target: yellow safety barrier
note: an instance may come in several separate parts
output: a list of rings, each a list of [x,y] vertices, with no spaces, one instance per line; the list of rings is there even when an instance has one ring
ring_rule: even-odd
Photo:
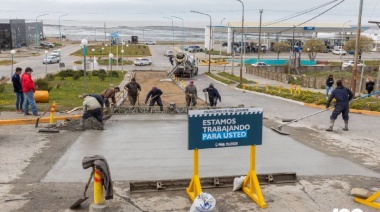
[[[282,87],[283,86],[279,84],[278,89],[279,87],[279,93],[281,93]]]
[[[53,124],[54,122],[54,118],[55,108],[56,104],[55,101],[54,101],[51,107],[50,114],[50,124]]]
[[[299,84],[298,86],[298,93],[300,96],[301,92],[301,88]]]
[[[94,204],[96,205],[100,205],[104,204],[103,188],[102,181],[102,177],[100,172],[94,167]]]
[[[34,94],[35,102],[38,103],[48,103],[49,101],[49,93],[48,91],[40,90],[36,90]]]
[[[259,86],[259,82],[256,82],[256,88],[257,90]]]
[[[292,93],[293,95],[293,86],[291,84],[289,90],[291,95]]]
[[[380,196],[380,191],[378,191],[366,199],[364,199],[357,197],[354,198],[354,201],[358,202],[365,205],[369,206],[373,208],[380,209],[380,203],[373,201],[379,198]]]
[[[243,93],[245,93],[246,84],[244,84],[242,85],[243,89]]]
[[[266,91],[268,91],[268,83],[266,83]]]

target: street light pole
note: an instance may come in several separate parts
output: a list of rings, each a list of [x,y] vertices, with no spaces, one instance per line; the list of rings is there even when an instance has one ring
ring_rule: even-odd
[[[110,86],[112,86],[112,63],[113,61],[112,60],[114,56],[111,52],[109,55],[110,67],[110,73],[109,71],[110,77]]]
[[[173,18],[165,17],[162,18],[170,19],[172,22],[172,47],[174,47],[174,31]]]
[[[359,12],[357,29],[356,38],[355,50],[354,61],[354,65],[352,71],[351,90],[355,96],[356,88],[357,72],[357,68],[359,49],[360,40],[361,28],[361,22],[363,6],[363,0],[360,0]]]
[[[342,32],[341,47],[341,51],[343,48],[343,43],[344,37],[343,39],[344,33],[344,28],[345,24],[351,22],[351,20],[350,20],[346,22],[345,21],[342,28]],[[342,59],[342,54],[340,54],[340,59]]]
[[[210,56],[211,50],[210,52],[211,48],[211,41],[212,37],[211,33],[212,25],[212,20],[211,16],[205,13],[200,12],[196,11],[191,10],[193,11],[190,12],[197,13],[203,15],[205,15],[209,17],[210,18],[209,33],[210,38],[209,39],[209,45],[208,52],[209,56],[208,65],[208,72],[210,73],[211,60]]]
[[[128,54],[126,52],[127,62],[128,64]],[[127,48],[130,46],[127,44],[126,44],[126,50],[127,52]]]
[[[35,44],[37,48],[39,45],[39,40],[38,27],[37,18],[42,16],[49,15],[47,14],[41,14],[43,15],[38,15],[36,18],[35,26],[36,34],[36,41]]]
[[[260,20],[259,35],[259,41],[258,56],[258,62],[260,62],[261,47],[261,31],[262,17],[263,10],[261,9],[259,10],[260,14]]]
[[[221,52],[222,44],[222,40],[220,40],[220,59],[221,57]],[[221,26],[222,24],[222,22],[227,18],[223,18],[221,22]]]
[[[67,16],[69,14],[67,14],[59,16],[59,35],[60,43],[62,46],[62,40],[61,31],[60,18],[64,16]]]
[[[121,60],[122,64],[122,74],[123,72],[123,58],[124,50],[122,48],[121,52],[122,56],[122,62]]]
[[[86,59],[87,49],[88,41],[86,39],[82,39],[81,44],[83,46],[83,50],[84,64],[84,95],[86,92]]]
[[[47,61],[47,56],[48,52],[49,51],[45,50],[45,57],[46,61],[45,66],[45,77],[47,74],[47,66],[48,62]]]
[[[94,65],[95,59],[94,55],[95,49],[93,47],[92,51],[93,57],[93,62],[92,60],[93,65],[93,69],[91,70],[94,70]]]
[[[10,52],[12,56],[11,72],[10,80],[11,78],[12,80],[13,72],[13,68],[14,54],[17,52],[15,50],[11,50]]]
[[[180,33],[182,33],[181,48],[182,52],[184,52],[184,45],[183,47],[184,43],[184,23],[183,18],[182,18],[175,16],[170,16],[178,19],[181,19],[182,23],[182,32]]]
[[[244,38],[243,40],[244,36],[244,3],[240,0],[236,0],[239,1],[242,5],[242,32],[241,39],[242,41],[240,53],[240,86],[242,86],[242,77],[243,61],[243,51],[245,51]],[[261,14],[261,11],[260,12]]]

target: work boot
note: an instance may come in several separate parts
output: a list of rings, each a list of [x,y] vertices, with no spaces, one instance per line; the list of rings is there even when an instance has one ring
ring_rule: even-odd
[[[330,125],[328,129],[325,130],[327,131],[333,131],[333,128],[335,120],[334,119],[330,119]]]
[[[106,113],[107,115],[111,114],[111,110],[109,106],[107,107],[106,108]]]
[[[349,131],[348,126],[348,121],[344,121],[345,125],[346,126],[342,129],[345,131]]]
[[[100,122],[99,129],[100,130],[104,130],[104,122]]]
[[[85,130],[84,125],[84,121],[82,117],[80,120],[79,127],[78,125],[75,129],[80,131],[84,131]]]

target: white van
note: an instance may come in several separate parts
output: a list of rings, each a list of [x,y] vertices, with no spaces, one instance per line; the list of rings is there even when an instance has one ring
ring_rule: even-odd
[[[60,55],[61,51],[59,50],[53,50],[51,54],[51,56],[60,57]]]
[[[342,46],[334,46],[333,50],[341,50],[342,48]]]

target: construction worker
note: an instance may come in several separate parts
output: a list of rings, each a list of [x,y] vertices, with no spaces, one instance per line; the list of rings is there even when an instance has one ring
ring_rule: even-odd
[[[192,103],[192,106],[195,106],[197,103],[196,99],[198,98],[197,93],[197,89],[195,85],[193,80],[190,80],[189,86],[188,84],[185,89],[186,106],[190,106],[190,103]]]
[[[169,58],[169,60],[172,66],[174,66],[173,55],[170,55]]]
[[[332,131],[333,129],[334,123],[337,117],[341,112],[345,125],[344,129],[342,130],[348,131],[349,110],[349,102],[354,96],[354,95],[351,90],[343,86],[341,80],[337,80],[336,84],[337,86],[332,92],[326,104],[326,108],[329,108],[332,100],[334,97],[336,100],[335,107],[333,112],[331,116],[330,117],[330,127],[325,131]]]
[[[136,82],[135,78],[132,78],[130,82],[125,85],[124,89],[127,89],[127,95],[130,102],[131,106],[135,106],[136,103],[138,99],[139,93],[140,91],[141,93],[141,85]]]
[[[151,97],[150,101],[149,106],[154,106],[155,102],[157,102],[157,106],[158,105],[160,106],[160,110],[163,111],[163,104],[160,96],[164,93],[161,90],[156,87],[153,87],[149,92],[146,97],[145,104],[147,104],[150,97]]]
[[[80,130],[84,130],[84,120],[88,119],[89,117],[93,117],[97,119],[100,124],[100,130],[103,130],[104,125],[102,112],[101,108],[102,108],[100,104],[96,98],[86,94],[85,94],[81,97],[83,97],[83,108],[84,112],[80,120],[80,126],[75,129]]]
[[[111,113],[110,106],[109,98],[111,98],[114,105],[115,104],[116,104],[115,94],[118,92],[120,92],[120,88],[118,87],[114,87],[116,88],[111,88],[104,90],[101,94],[102,99],[103,97],[103,101],[106,107],[107,114],[109,114]]]
[[[210,105],[211,106],[216,106],[217,104],[217,102],[218,98],[220,103],[221,101],[221,97],[218,91],[211,82],[209,86],[210,87],[203,89],[203,92],[207,92],[208,93],[208,97]]]

